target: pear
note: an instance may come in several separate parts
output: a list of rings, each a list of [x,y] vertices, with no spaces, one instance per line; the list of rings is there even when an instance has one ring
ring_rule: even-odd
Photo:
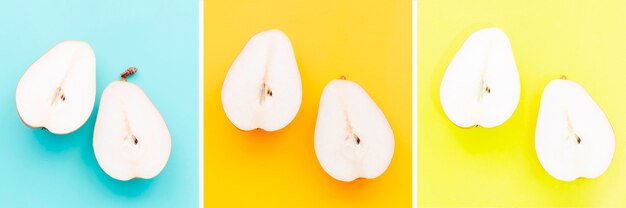
[[[497,28],[487,28],[475,32],[467,39],[449,64],[444,74],[440,87],[440,100],[444,111],[448,118],[456,125],[463,128],[478,126],[489,128],[499,126],[511,117],[517,107],[520,97],[520,80],[509,39],[503,31]]]
[[[535,133],[535,146],[538,159],[545,170],[554,178],[564,181],[570,181],[580,178],[596,178],[606,171],[610,164],[615,150],[615,136],[612,128],[604,112],[581,85],[573,81],[564,78],[551,81],[544,89],[541,98]]]
[[[268,131],[280,130],[289,124],[295,117],[300,108],[302,97],[302,84],[294,53],[290,40],[281,30],[269,30],[254,35],[247,43],[230,68],[223,83],[221,95],[223,107],[227,117],[237,128],[246,131],[257,129]]]
[[[322,167],[330,176],[338,180],[348,182],[360,178],[373,179],[383,174],[389,165],[393,157],[395,141],[392,129],[385,116],[381,110],[363,88],[355,82],[346,80],[344,76],[337,80],[333,80],[327,84],[322,93],[314,134],[314,145],[316,156]]]
[[[140,87],[127,81],[126,78],[136,72],[137,68],[131,67],[121,74],[123,80],[110,83],[105,89],[102,95],[94,131],[93,142],[94,153],[101,168],[111,177],[122,181],[138,178],[150,179],[156,176],[163,170],[168,161],[171,150],[171,135],[163,118],[158,110]]]
[[[19,116],[25,125],[32,128],[42,128],[56,134],[68,134],[80,128],[88,119],[93,109],[96,93],[96,60],[94,52],[88,43],[81,41],[64,41],[57,44],[32,64],[25,72],[19,81],[16,90],[16,105]]]

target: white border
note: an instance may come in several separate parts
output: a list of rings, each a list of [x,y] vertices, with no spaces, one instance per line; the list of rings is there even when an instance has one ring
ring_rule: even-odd
[[[417,173],[418,175],[417,168],[417,118],[417,80],[418,76],[417,71],[417,0],[413,0],[412,3],[412,71],[413,75],[412,88],[412,122],[413,126],[412,135],[413,142],[412,157],[413,163],[412,169],[413,175],[412,183],[413,195],[412,206],[417,208],[417,194],[418,196],[417,187]]]
[[[204,207],[204,139],[204,0],[199,0],[198,27],[198,95],[198,139],[198,143],[199,147],[198,152],[198,184],[198,207]]]

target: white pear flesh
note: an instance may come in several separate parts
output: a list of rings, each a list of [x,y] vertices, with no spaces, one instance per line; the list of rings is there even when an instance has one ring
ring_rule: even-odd
[[[111,177],[120,180],[129,180],[135,178],[142,178],[147,179],[155,177],[163,170],[169,158],[171,150],[171,137],[167,126],[159,111],[139,86],[125,81],[114,81],[106,87],[101,98],[98,115],[96,121],[93,139],[93,146],[96,158],[102,169]]]
[[[19,81],[16,90],[16,106],[19,115],[24,124],[31,128],[44,128],[55,134],[68,134],[80,128],[88,119],[95,103],[96,89],[96,60],[94,52],[88,43],[81,41],[64,41],[57,44],[32,64],[25,72]]]
[[[615,136],[612,128],[603,111],[582,86],[575,82],[567,80],[552,80],[545,88],[541,97],[540,105],[535,134],[535,146],[538,158],[542,166],[551,176],[563,181],[570,181],[580,178],[596,178],[606,171],[610,164],[615,150]]]
[[[348,182],[360,178],[373,179],[383,174],[388,167],[393,157],[395,141],[392,129],[385,116],[381,110],[363,88],[355,82],[344,80],[332,80],[324,89],[321,97],[314,135],[314,146],[317,157],[323,169],[332,177],[338,180]]]
[[[282,129],[294,119],[300,107],[302,98],[302,84],[291,42],[285,34],[279,30],[269,30],[254,35],[247,43],[230,68],[223,83],[221,95],[224,111],[231,122],[238,128],[245,131],[260,129],[267,131],[274,131]]]
[[[464,43],[447,67],[440,86],[440,100],[444,111],[447,116],[455,125],[465,128],[476,126],[488,128],[499,126],[511,117],[517,107],[520,97],[520,80],[509,39],[503,31],[497,28],[486,28],[473,33]]]

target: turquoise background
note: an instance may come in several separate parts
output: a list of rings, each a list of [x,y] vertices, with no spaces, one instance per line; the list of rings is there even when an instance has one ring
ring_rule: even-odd
[[[186,0],[170,1],[149,0],[117,1],[90,1],[76,0],[42,1],[2,0],[0,6],[0,207],[198,207],[198,2]],[[172,150],[169,162],[161,174],[150,180],[136,179],[125,182],[114,180],[101,170],[95,158],[92,145],[92,136],[101,94],[108,83],[119,79],[119,74],[130,66],[136,66],[140,71],[128,80],[142,87],[160,111],[168,125],[172,138]],[[68,135],[54,135],[43,130],[30,129],[23,125],[17,113],[15,102],[15,89],[21,76],[28,66],[58,42],[70,39],[84,40],[90,43],[95,52],[97,61],[97,93],[96,102],[90,118],[80,129]]]

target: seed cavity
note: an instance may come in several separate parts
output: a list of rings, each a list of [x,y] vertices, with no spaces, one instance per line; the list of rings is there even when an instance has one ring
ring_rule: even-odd
[[[259,104],[263,105],[265,102],[267,97],[271,97],[273,96],[273,92],[270,88],[266,83],[262,83],[260,87],[259,98]]]
[[[62,89],[60,85],[54,92],[51,100],[50,103],[51,106],[56,106],[56,105],[59,101],[65,101],[66,99],[63,89]]]
[[[348,141],[352,141],[356,146],[359,146],[361,142],[361,141],[360,137],[355,133],[354,132],[350,132],[345,139]]]
[[[345,113],[346,130],[348,133],[346,137],[344,138],[345,140],[348,144],[352,142],[357,148],[361,148],[360,143],[361,143],[361,139],[360,138],[352,127],[352,122],[351,124],[350,118],[347,112],[343,112]]]
[[[486,94],[490,94],[491,93],[491,89],[489,85],[483,80],[482,79],[480,89],[478,97],[478,101],[481,101]]]
[[[583,141],[582,140],[578,134],[575,131],[573,127],[572,121],[570,119],[569,114],[566,114],[567,118],[567,128],[569,132],[569,133],[566,139],[571,139],[575,138],[576,143],[579,144]]]
[[[134,145],[137,145],[138,144],[138,140],[133,134],[132,137]]]
[[[124,121],[127,135],[124,137],[124,142],[129,142],[131,145],[138,146],[139,140],[138,142],[138,138],[134,135],[128,119],[128,115],[125,111],[124,114]]]
[[[132,147],[139,147],[139,141],[137,137],[131,132],[128,132],[126,136],[124,138],[124,142],[128,144]]]

